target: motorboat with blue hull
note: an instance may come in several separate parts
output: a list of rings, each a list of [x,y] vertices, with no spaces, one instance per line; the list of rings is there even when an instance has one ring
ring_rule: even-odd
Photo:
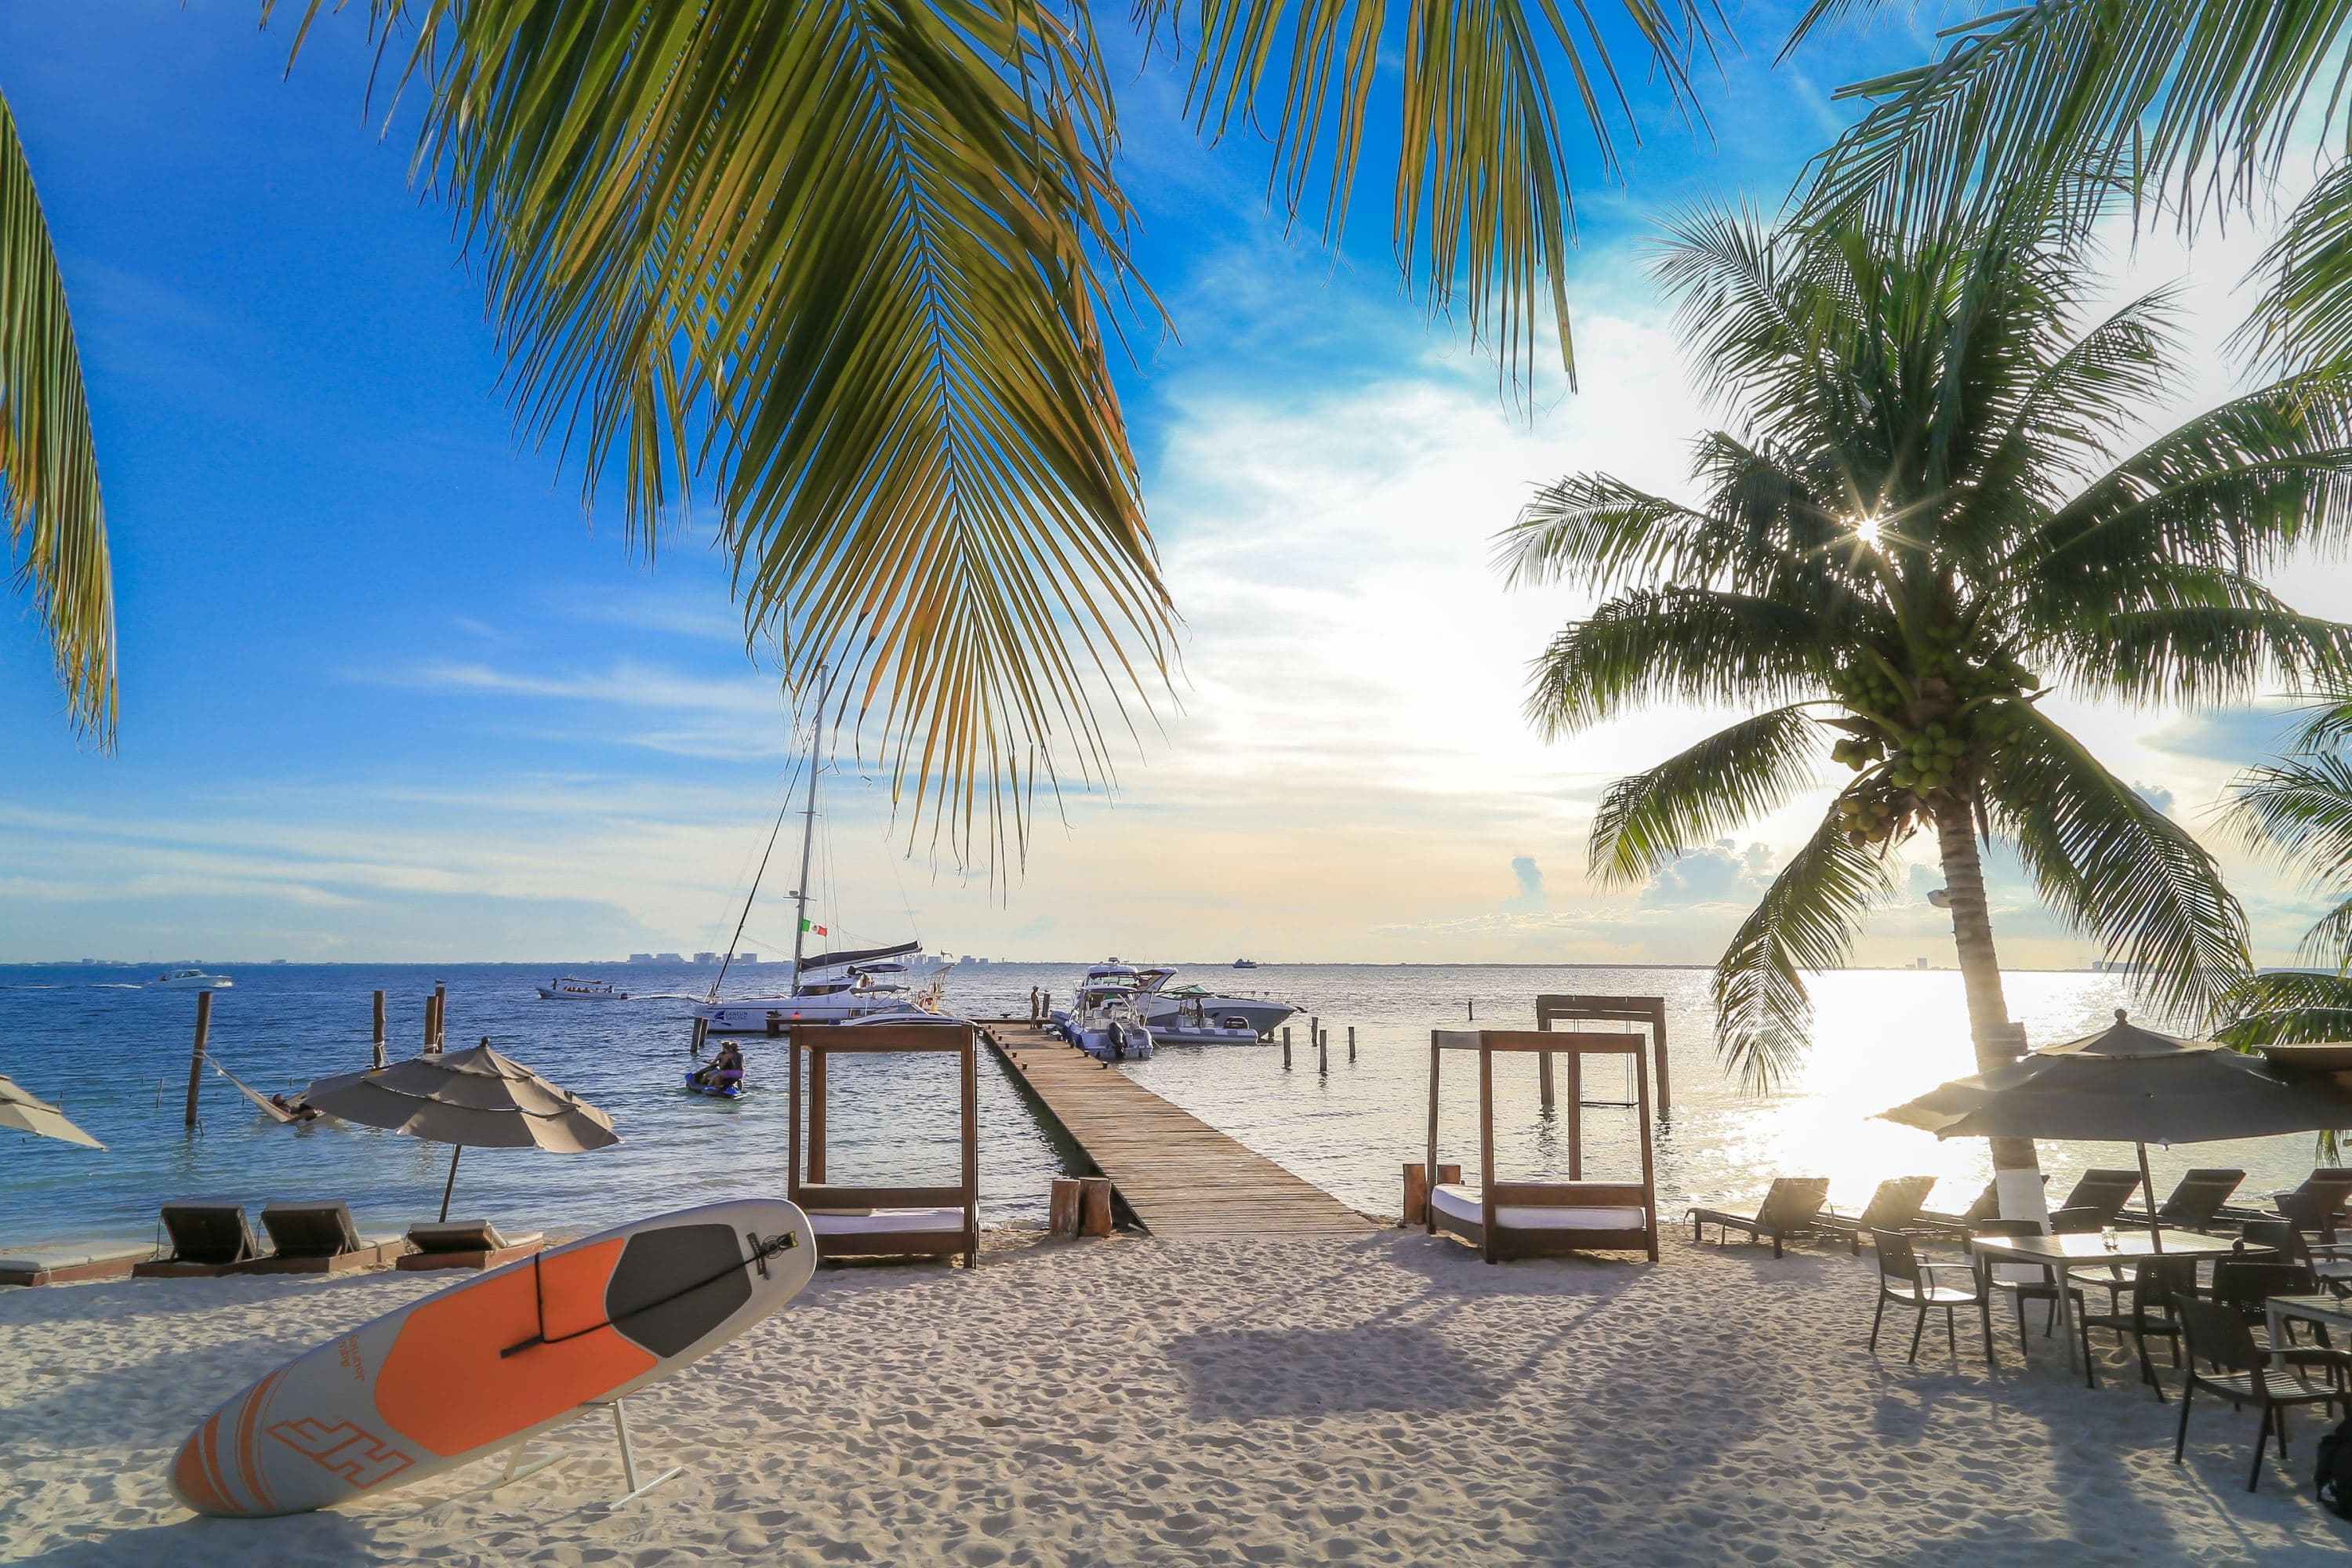
[[[1105,978],[1081,984],[1073,1008],[1056,1015],[1055,1025],[1063,1037],[1090,1056],[1106,1062],[1149,1059],[1153,1053],[1153,1034],[1134,1009],[1138,993],[1128,980]]]
[[[1127,964],[1115,958],[1091,967],[1081,985],[1123,985],[1134,991],[1136,1014],[1156,1035],[1186,1034],[1190,1044],[1251,1044],[1270,1037],[1297,1009],[1267,998],[1225,995],[1197,985],[1170,986],[1178,971],[1171,967]],[[1056,1009],[1056,1019],[1066,1017],[1067,1013]]]

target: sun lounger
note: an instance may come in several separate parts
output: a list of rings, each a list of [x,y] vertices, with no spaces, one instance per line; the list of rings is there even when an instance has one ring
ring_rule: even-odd
[[[1709,1223],[1717,1226],[1719,1245],[1734,1229],[1747,1234],[1752,1240],[1770,1239],[1775,1258],[1783,1256],[1783,1242],[1789,1238],[1813,1236],[1827,1194],[1829,1181],[1824,1177],[1776,1177],[1759,1208],[1752,1215],[1700,1207],[1688,1211],[1695,1243],[1703,1240],[1702,1227]]]
[[[242,1203],[187,1202],[162,1205],[161,1221],[173,1247],[169,1256],[133,1266],[133,1278],[205,1278],[245,1271],[261,1254]]]
[[[2162,1228],[2206,1231],[2221,1218],[2229,1199],[2244,1178],[2244,1171],[2232,1168],[2200,1168],[2189,1171],[2156,1211],[2155,1223]],[[2123,1210],[2118,1218],[2145,1227],[2151,1220],[2145,1206]]]
[[[2320,1167],[2315,1169],[2292,1192],[2294,1195],[2315,1199],[2324,1204],[2331,1213],[2342,1211],[2352,1194],[2352,1167]],[[2221,1212],[2221,1217],[2238,1221],[2277,1218],[2277,1213],[2245,1206],[2227,1205]],[[2286,1194],[2271,1194],[2273,1201]]]
[[[412,1250],[396,1258],[395,1267],[404,1271],[454,1268],[488,1269],[525,1258],[541,1249],[543,1238],[541,1232],[505,1234],[488,1219],[412,1224],[404,1238]]]
[[[1951,1237],[1964,1237],[1972,1232],[1984,1221],[1999,1217],[1999,1195],[1997,1184],[1988,1181],[1968,1208],[1958,1213],[1921,1210],[1916,1218],[1918,1227],[1932,1234]]]
[[[1887,1179],[1879,1184],[1864,1213],[1858,1216],[1841,1215],[1828,1209],[1815,1218],[1816,1232],[1826,1237],[1848,1240],[1852,1253],[1859,1256],[1861,1239],[1874,1231],[1907,1235],[1919,1228],[1919,1208],[1935,1187],[1935,1176],[1909,1176]]]
[[[2136,1170],[2094,1169],[2084,1171],[2063,1203],[2057,1205],[2058,1210],[2093,1209],[2100,1215],[2102,1225],[2112,1224],[2139,1187],[2139,1176]]]
[[[393,1262],[406,1247],[399,1237],[362,1237],[356,1229],[347,1205],[341,1201],[269,1203],[260,1216],[273,1246],[273,1255],[249,1265],[249,1272],[340,1274]]]
[[[56,1284],[81,1283],[128,1278],[137,1264],[153,1259],[154,1248],[152,1243],[137,1247],[92,1249],[85,1247],[30,1248],[20,1255],[0,1258],[0,1286],[36,1287]]]

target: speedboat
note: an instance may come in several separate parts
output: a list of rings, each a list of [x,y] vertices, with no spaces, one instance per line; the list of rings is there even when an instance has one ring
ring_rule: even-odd
[[[1233,967],[1238,970],[1252,970],[1257,968],[1258,964],[1255,961],[1246,958],[1242,958],[1235,961]]]
[[[628,1000],[628,994],[615,990],[610,983],[603,980],[557,976],[547,984],[535,987],[542,999],[597,1000]]]
[[[1153,1050],[1153,1034],[1135,1010],[1139,993],[1130,980],[1107,979],[1082,984],[1075,1005],[1060,1026],[1065,1038],[1088,1055],[1104,1061],[1150,1059]]]
[[[1149,1026],[1157,1031],[1173,1023],[1178,1014],[1195,1010],[1206,1021],[1223,1027],[1244,1026],[1259,1037],[1268,1037],[1297,1010],[1272,999],[1216,994],[1198,985],[1170,986],[1175,969],[1146,967],[1134,971],[1139,993],[1139,1010]]]
[[[1225,1045],[1256,1046],[1265,1043],[1262,1035],[1239,1014],[1218,1015],[1208,1006],[1209,997],[1191,997],[1179,1004],[1174,1011],[1150,1015],[1147,1025],[1157,1045],[1217,1046]]]
[[[167,970],[147,984],[149,988],[210,989],[215,990],[233,987],[234,982],[228,975],[209,973],[198,967],[187,966]]]

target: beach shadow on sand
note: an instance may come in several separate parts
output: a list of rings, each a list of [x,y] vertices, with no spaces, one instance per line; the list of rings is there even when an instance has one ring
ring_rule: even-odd
[[[1243,1421],[1372,1412],[1434,1413],[1474,1409],[1493,1405],[1497,1393],[1486,1374],[1438,1334],[1424,1328],[1369,1325],[1332,1330],[1229,1330],[1187,1335],[1169,1346],[1168,1359],[1184,1378],[1193,1419]]]

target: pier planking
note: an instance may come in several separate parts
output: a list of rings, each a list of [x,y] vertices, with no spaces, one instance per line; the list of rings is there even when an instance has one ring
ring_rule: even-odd
[[[982,1032],[999,1057],[1045,1105],[1100,1173],[1109,1178],[1132,1215],[1154,1236],[1175,1239],[1213,1239],[1241,1237],[1323,1237],[1369,1234],[1372,1223],[1328,1194],[1025,1020],[987,1022]]]

